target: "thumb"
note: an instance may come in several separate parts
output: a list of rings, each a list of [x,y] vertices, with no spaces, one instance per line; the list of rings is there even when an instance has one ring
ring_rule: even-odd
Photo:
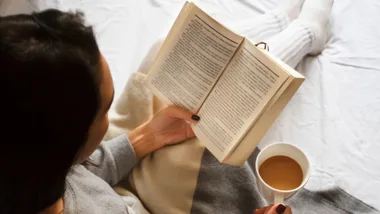
[[[185,120],[191,123],[198,121],[199,121],[200,117],[196,115],[189,111],[176,106],[170,106],[166,108],[165,108],[162,113],[166,116],[173,119],[178,119]]]
[[[265,214],[292,214],[292,211],[290,207],[288,206],[286,206],[282,204],[279,204],[272,206],[270,209],[265,212]]]

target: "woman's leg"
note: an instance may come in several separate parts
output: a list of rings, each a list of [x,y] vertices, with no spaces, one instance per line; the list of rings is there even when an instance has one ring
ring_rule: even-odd
[[[280,59],[292,67],[295,67],[300,62],[302,58],[308,54],[319,54],[323,49],[327,38],[328,28],[327,30],[328,22],[330,17],[333,0],[306,0],[303,6],[299,17],[290,24],[285,30],[265,41],[269,46],[271,54],[272,53]]]
[[[240,20],[237,22],[233,22],[229,24],[233,29],[242,34],[251,40],[259,42],[270,37],[279,33],[287,27],[294,19],[298,17],[304,0],[280,0],[278,7],[273,10],[268,12],[263,15],[252,18],[245,20]]]

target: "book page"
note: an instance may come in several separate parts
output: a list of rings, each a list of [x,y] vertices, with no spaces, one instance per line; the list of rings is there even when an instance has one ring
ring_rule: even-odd
[[[213,87],[243,40],[243,38],[224,27],[201,10],[191,3],[186,10],[180,13],[188,13],[182,22],[176,22],[164,43],[163,47],[160,51],[159,56],[156,60],[147,78],[148,85],[152,90],[155,95],[168,104],[173,104],[184,108],[196,113]]]
[[[263,110],[267,104],[290,75],[274,63],[263,53],[256,47],[247,40],[245,40],[224,72],[210,94],[198,113],[201,119],[193,128],[196,135],[199,139],[209,139],[206,141],[201,141],[219,160],[223,160],[236,145]]]

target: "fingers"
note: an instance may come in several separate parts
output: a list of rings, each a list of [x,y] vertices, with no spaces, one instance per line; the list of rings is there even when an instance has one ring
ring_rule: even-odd
[[[271,206],[264,207],[255,211],[254,214],[265,214],[266,211],[270,209],[273,205],[269,205]]]
[[[278,205],[272,205],[259,209],[254,212],[254,214],[292,214],[292,212],[291,207],[280,204],[276,204]]]
[[[195,135],[194,131],[193,130],[189,124],[188,124],[186,137],[189,138],[196,136]]]
[[[166,108],[161,112],[163,113],[167,116],[171,118],[180,119],[185,120],[191,123],[193,123],[200,120],[199,116],[195,115],[189,111],[186,110],[179,107],[174,106],[170,106]]]
[[[278,204],[271,207],[271,208],[267,210],[264,214],[292,214],[291,208],[282,204]]]
[[[286,206],[282,204],[281,204],[277,205],[277,206],[275,210],[277,214],[283,214],[285,211],[286,210]]]
[[[197,115],[193,114],[191,118],[195,121],[199,121],[200,119],[201,118]]]
[[[291,207],[287,206],[286,205],[286,209],[284,213],[285,214],[292,214],[292,210]]]

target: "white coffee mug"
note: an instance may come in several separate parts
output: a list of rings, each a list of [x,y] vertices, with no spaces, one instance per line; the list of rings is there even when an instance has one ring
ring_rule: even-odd
[[[310,164],[308,159],[304,153],[297,147],[290,144],[284,143],[276,143],[267,146],[261,151],[257,157],[255,165],[256,169],[256,177],[258,188],[261,194],[268,202],[272,202],[275,204],[284,202],[284,199],[286,199],[293,195],[297,192],[303,187],[304,187],[308,180],[310,175]],[[259,168],[264,161],[273,156],[286,156],[291,158],[297,162],[300,166],[303,172],[303,180],[300,186],[294,189],[290,190],[280,190],[272,187],[265,183],[261,177],[259,173]],[[279,179],[281,179],[281,175],[279,175]]]

